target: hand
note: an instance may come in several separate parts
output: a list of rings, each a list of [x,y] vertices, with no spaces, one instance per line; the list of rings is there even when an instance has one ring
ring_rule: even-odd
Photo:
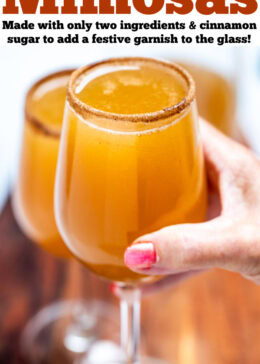
[[[209,198],[207,222],[196,224],[187,224],[170,226],[138,238],[125,252],[125,264],[133,271],[150,275],[166,275],[166,279],[145,288],[146,292],[158,287],[176,283],[200,271],[215,268],[221,268],[240,273],[245,277],[260,285],[260,162],[250,150],[228,138],[204,121],[201,121],[201,134],[205,157],[206,168],[209,184]]]

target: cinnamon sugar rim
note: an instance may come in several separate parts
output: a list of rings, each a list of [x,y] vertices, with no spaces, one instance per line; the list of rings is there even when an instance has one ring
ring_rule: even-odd
[[[72,108],[83,117],[91,114],[95,116],[107,119],[119,121],[142,122],[152,122],[161,120],[179,114],[192,104],[195,98],[195,83],[191,75],[182,67],[175,63],[150,58],[140,57],[125,57],[123,58],[113,58],[94,63],[80,68],[72,73],[67,88],[67,100]],[[89,73],[96,67],[108,65],[133,64],[139,62],[156,64],[173,70],[179,74],[186,82],[188,87],[187,94],[180,102],[171,106],[155,112],[139,114],[122,114],[106,112],[95,108],[81,101],[75,92],[76,86],[78,86],[77,81],[85,74]]]
[[[34,116],[32,112],[30,110],[29,103],[32,98],[34,94],[40,86],[56,78],[60,78],[64,76],[68,76],[69,79],[69,76],[76,70],[74,69],[68,69],[66,70],[58,71],[50,74],[42,78],[35,83],[33,85],[29,90],[26,95],[25,108],[24,112],[25,114],[25,120],[29,122],[34,128],[38,130],[45,135],[54,137],[59,138],[61,133],[61,126],[59,131],[56,129],[48,125],[42,120]],[[64,106],[65,108],[65,103]]]

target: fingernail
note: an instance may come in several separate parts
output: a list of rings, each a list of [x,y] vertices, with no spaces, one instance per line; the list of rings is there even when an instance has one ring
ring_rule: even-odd
[[[109,288],[110,292],[114,294],[116,289],[116,284],[115,283],[111,283],[109,286]]]
[[[125,256],[125,264],[130,267],[135,268],[142,269],[146,269],[150,268],[156,263],[157,259],[157,255],[153,243],[149,242],[142,242],[144,243],[135,244],[126,249]]]
[[[116,296],[119,296],[119,289],[117,285],[118,284],[112,283],[109,285],[109,289],[112,294]]]

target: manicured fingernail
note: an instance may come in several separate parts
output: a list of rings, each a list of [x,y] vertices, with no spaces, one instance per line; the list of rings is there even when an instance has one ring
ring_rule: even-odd
[[[114,294],[116,289],[116,284],[115,283],[111,283],[109,286],[109,288],[110,292]]]
[[[119,295],[119,290],[117,284],[113,283],[112,282],[109,286],[109,289],[111,293],[117,296]]]
[[[156,263],[157,259],[157,255],[153,243],[149,242],[141,242],[143,243],[135,244],[133,245],[128,248],[125,253],[125,264],[130,267],[135,268],[142,269],[146,269],[150,268]]]

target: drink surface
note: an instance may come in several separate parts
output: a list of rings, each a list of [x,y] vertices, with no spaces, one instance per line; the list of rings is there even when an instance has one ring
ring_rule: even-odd
[[[133,67],[129,69],[117,70],[102,75],[88,82],[86,86],[78,92],[78,98],[85,103],[97,109],[109,112],[121,114],[135,114],[155,112],[179,103],[185,97],[185,86],[183,80],[176,74],[162,67],[150,66],[145,65],[138,67]]]
[[[173,117],[166,120],[149,123],[137,122],[120,122],[116,120],[98,120],[93,115],[83,120],[70,105],[66,109],[57,177],[56,214],[59,228],[65,241],[74,255],[93,271],[99,275],[115,281],[126,282],[138,282],[148,278],[134,273],[125,267],[123,257],[126,248],[139,236],[171,224],[201,222],[205,217],[207,195],[206,191],[202,152],[197,132],[196,106],[194,102],[185,112],[180,115],[180,121]],[[78,88],[78,95],[81,100],[90,103],[94,107],[120,114],[151,112],[163,106],[168,108],[170,99],[177,104],[186,93],[185,84],[175,72],[169,73],[158,67],[153,71],[124,69],[108,72],[104,76],[100,76]],[[107,89],[103,83],[109,84],[110,94],[104,93]],[[162,84],[167,85],[162,93]],[[154,75],[154,86],[152,82]]]
[[[63,242],[56,226],[54,215],[54,184],[59,145],[59,135],[62,123],[66,92],[66,83],[68,76],[61,76],[53,79],[39,86],[27,99],[27,116],[25,121],[19,173],[14,195],[14,202],[15,212],[19,223],[27,235],[34,241],[50,252],[61,257],[69,257],[70,253]]]
[[[66,84],[68,80],[68,76],[63,76],[58,79],[51,80],[46,84],[41,85],[34,93],[28,103],[29,105],[31,115],[36,119],[43,122],[46,126],[56,126],[60,132],[62,124],[66,97]]]

